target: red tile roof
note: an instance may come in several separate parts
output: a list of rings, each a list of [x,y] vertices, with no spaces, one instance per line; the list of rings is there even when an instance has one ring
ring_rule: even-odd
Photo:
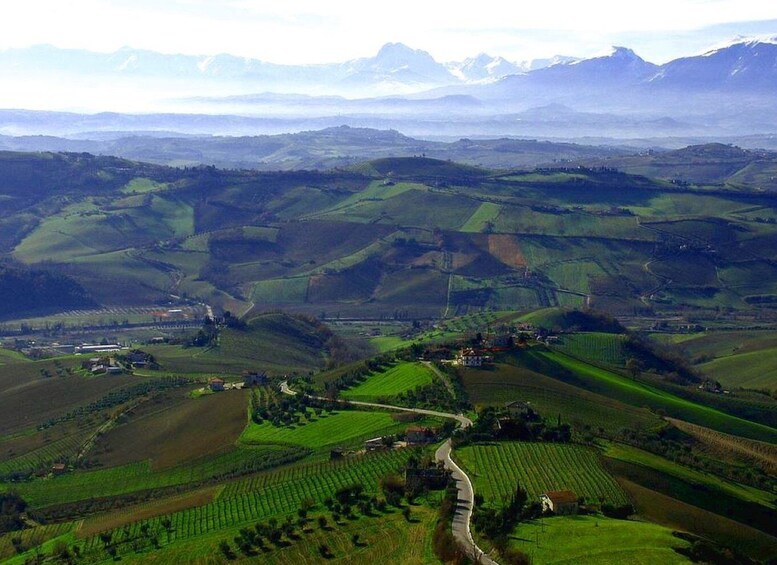
[[[555,504],[560,504],[576,502],[578,501],[577,495],[573,491],[566,490],[562,491],[549,491],[543,494],[546,496]]]

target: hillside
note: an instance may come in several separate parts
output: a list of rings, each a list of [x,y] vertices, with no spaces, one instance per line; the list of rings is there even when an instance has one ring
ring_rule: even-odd
[[[3,197],[9,203],[0,214],[0,246],[21,263],[73,279],[95,303],[111,306],[149,305],[166,301],[193,301],[242,312],[254,306],[259,311],[280,307],[315,315],[411,318],[459,314],[486,309],[531,310],[544,307],[588,305],[621,317],[693,310],[703,313],[719,308],[769,313],[777,295],[771,243],[777,234],[772,218],[774,197],[747,185],[731,189],[691,184],[680,186],[607,169],[561,168],[496,173],[426,157],[381,159],[346,170],[277,172],[227,171],[209,167],[175,169],[78,154],[5,154],[0,161]]]

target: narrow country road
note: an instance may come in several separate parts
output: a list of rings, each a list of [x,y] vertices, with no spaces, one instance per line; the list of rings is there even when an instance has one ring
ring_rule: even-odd
[[[474,490],[470,479],[451,457],[452,449],[451,439],[449,439],[435,451],[435,460],[443,462],[446,469],[451,471],[452,477],[456,483],[458,491],[457,503],[452,523],[452,532],[455,540],[478,565],[499,565],[477,546],[471,533],[471,520],[474,504]],[[366,402],[342,400],[336,402],[361,406],[408,412],[424,415],[433,416],[456,420],[461,428],[472,426],[472,420],[462,414],[457,414],[421,409]],[[289,388],[287,380],[280,383],[281,393],[296,396],[297,392]],[[329,400],[322,397],[311,397],[321,400]]]
[[[428,361],[421,361],[421,363],[434,373],[443,383],[446,387],[450,394],[455,400],[456,397],[455,390],[448,376],[441,372],[432,362]]]

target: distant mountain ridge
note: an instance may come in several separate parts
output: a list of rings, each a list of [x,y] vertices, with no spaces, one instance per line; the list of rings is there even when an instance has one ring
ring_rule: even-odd
[[[0,122],[0,133],[15,135],[35,134],[70,135],[84,131],[111,129],[87,125],[113,115],[112,129],[126,131],[167,129],[189,134],[247,135],[282,133],[340,125],[399,130],[413,136],[432,135],[436,137],[521,136],[566,140],[584,137],[644,138],[679,137],[703,139],[773,134],[777,129],[777,42],[775,38],[741,38],[698,55],[680,58],[661,65],[648,62],[626,46],[613,47],[607,54],[583,59],[564,57],[518,63],[485,53],[459,62],[439,63],[428,52],[397,43],[385,44],[376,55],[338,63],[314,65],[281,65],[223,54],[212,56],[169,55],[126,48],[106,54],[44,46],[0,51],[0,70],[10,89],[32,76],[30,90],[19,86],[22,101],[41,91],[39,82],[69,85],[64,92],[80,109],[92,95],[98,108],[119,104],[111,95],[135,101],[135,115],[106,113],[84,118],[84,128],[62,130],[47,119],[38,130]],[[179,129],[167,115],[204,115]],[[149,114],[167,117],[160,123],[149,123]]]

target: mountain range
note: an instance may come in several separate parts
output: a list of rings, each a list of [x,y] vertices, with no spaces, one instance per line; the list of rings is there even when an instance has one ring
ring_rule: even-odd
[[[140,92],[150,100],[137,103],[139,117],[113,115],[115,123],[103,123],[94,130],[173,130],[181,133],[241,135],[271,134],[342,125],[399,130],[409,135],[451,138],[500,135],[566,139],[595,136],[625,139],[678,136],[706,138],[772,134],[777,128],[777,38],[741,38],[697,56],[684,57],[659,65],[646,61],[628,47],[616,47],[601,56],[584,59],[565,57],[518,63],[485,54],[455,63],[439,63],[427,52],[396,43],[386,44],[375,56],[331,64],[291,66],[225,55],[206,57],[170,55],[127,48],[107,54],[42,46],[0,52],[0,70],[8,80],[8,92],[32,76],[52,87],[50,110],[57,106],[55,83],[66,85],[60,91],[81,102],[81,113],[89,113],[90,96],[97,100],[98,108],[117,104],[121,93],[131,98]],[[16,135],[31,134],[71,135],[89,131],[89,127],[55,129],[45,120],[37,131],[6,120],[7,114],[0,121],[0,133]],[[166,114],[210,115],[179,126],[167,120],[152,124],[147,117],[163,100]],[[111,115],[101,113],[102,123]]]

